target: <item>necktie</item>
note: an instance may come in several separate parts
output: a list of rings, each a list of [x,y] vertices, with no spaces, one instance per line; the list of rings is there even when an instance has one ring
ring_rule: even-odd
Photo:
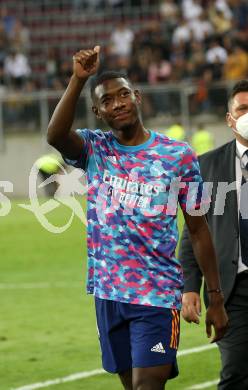
[[[248,265],[248,210],[248,177],[247,179],[248,173],[248,151],[246,151],[241,160],[242,160],[244,168],[243,167],[242,178],[242,182],[240,196],[240,204],[239,223],[240,235],[241,251],[241,255],[242,261],[247,267]],[[247,174],[244,174],[244,171],[247,172]],[[245,182],[247,184],[244,186]]]

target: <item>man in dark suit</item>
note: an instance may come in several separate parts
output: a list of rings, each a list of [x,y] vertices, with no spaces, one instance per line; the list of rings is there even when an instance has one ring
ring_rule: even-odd
[[[248,390],[248,368],[247,364],[248,342],[248,217],[246,209],[248,205],[248,80],[242,80],[235,85],[231,93],[228,103],[228,112],[226,116],[227,125],[232,128],[235,138],[236,139],[218,148],[203,155],[199,159],[203,181],[213,183],[211,204],[206,216],[213,238],[218,258],[222,287],[225,299],[225,304],[229,319],[229,327],[223,339],[217,343],[221,354],[222,366],[220,381],[218,385],[218,390]],[[185,283],[182,315],[187,322],[199,323],[201,308],[200,292],[202,281],[202,273],[196,261],[188,233],[187,228],[184,227],[179,253],[179,257],[182,261]],[[204,296],[205,305],[208,304],[205,287]],[[220,294],[216,289],[212,294]]]

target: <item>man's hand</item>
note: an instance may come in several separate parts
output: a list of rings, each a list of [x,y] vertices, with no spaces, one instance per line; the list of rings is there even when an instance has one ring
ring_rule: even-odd
[[[228,325],[228,319],[224,306],[224,300],[222,294],[216,293],[210,295],[216,295],[215,297],[211,297],[210,299],[210,303],[207,310],[206,315],[206,332],[208,337],[210,338],[212,333],[212,331],[211,327],[213,326],[214,328],[215,334],[212,340],[211,339],[211,343],[218,341],[223,337],[227,329]]]
[[[218,264],[212,238],[206,220],[204,216],[192,216],[183,211],[188,228],[192,244],[193,250],[209,291],[212,291],[209,295],[209,306],[206,315],[206,332],[208,337],[211,337],[211,327],[213,326],[215,331],[215,335],[211,341],[212,342],[218,341],[224,334],[227,328],[228,320],[224,306],[224,298],[222,293],[216,291],[220,285],[220,276],[218,268]],[[184,302],[183,317],[189,322],[199,323],[200,306],[199,305],[199,296],[195,293],[192,292],[184,294]]]
[[[201,313],[201,303],[200,296],[198,293],[194,292],[183,293],[182,304],[182,315],[185,321],[189,322],[189,323],[193,322],[199,325]]]
[[[228,318],[224,306],[224,302],[222,294],[217,294],[219,295],[210,297],[210,303],[206,313],[206,332],[208,337],[210,338],[212,334],[212,325],[214,328],[215,334],[211,342],[212,343],[217,341],[221,339],[224,335],[227,329],[228,325]],[[182,305],[182,315],[185,321],[189,322],[189,323],[193,322],[199,324],[200,320],[201,310],[201,304],[200,295],[195,292],[189,292],[183,294]]]
[[[95,46],[94,49],[90,50],[81,50],[74,55],[73,58],[73,72],[75,76],[79,79],[86,79],[97,72],[99,65],[99,60],[100,46]]]

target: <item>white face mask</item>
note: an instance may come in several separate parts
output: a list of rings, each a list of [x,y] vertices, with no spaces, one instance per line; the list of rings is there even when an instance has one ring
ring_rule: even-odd
[[[232,119],[236,122],[236,131],[234,128],[233,130],[237,132],[239,134],[245,139],[248,140],[248,113],[246,113],[238,118],[237,121],[231,114]]]

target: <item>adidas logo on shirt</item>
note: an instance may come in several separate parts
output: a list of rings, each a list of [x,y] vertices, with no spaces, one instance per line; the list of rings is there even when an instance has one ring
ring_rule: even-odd
[[[159,343],[152,347],[151,350],[152,352],[165,353],[166,353],[163,346],[161,342],[159,342]]]
[[[116,157],[117,156],[107,156],[107,158],[110,162],[115,163],[117,162]]]

